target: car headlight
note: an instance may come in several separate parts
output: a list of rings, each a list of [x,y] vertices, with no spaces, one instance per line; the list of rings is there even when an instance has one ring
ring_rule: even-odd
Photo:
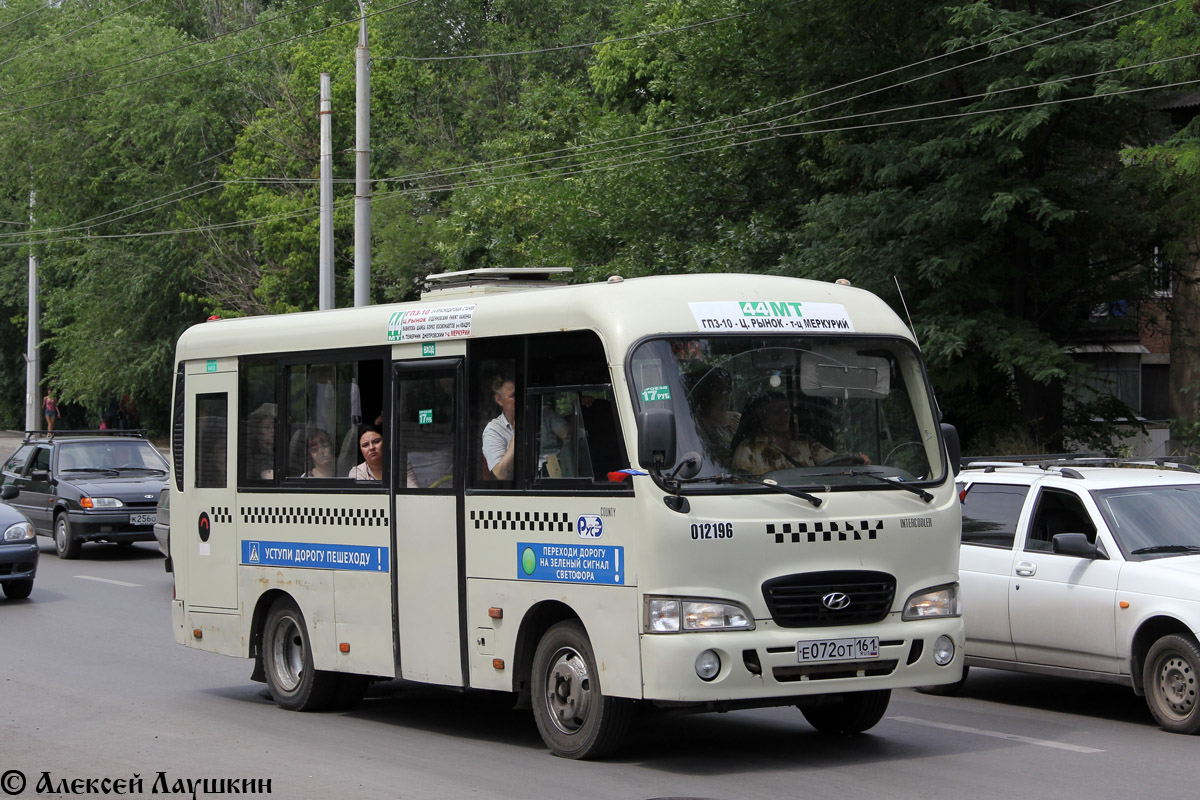
[[[727,630],[754,630],[754,622],[748,610],[738,604],[715,600],[662,597],[646,597],[644,628],[647,633],[664,633]]]
[[[120,508],[125,505],[120,499],[108,497],[98,497],[94,498],[84,497],[80,499],[80,505],[86,509],[109,509]]]
[[[902,615],[902,620],[912,620],[937,617],[954,617],[961,616],[961,607],[957,583],[955,583],[921,591],[910,596],[906,602]]]
[[[35,532],[31,524],[25,521],[21,521],[13,524],[4,531],[3,538],[3,542],[16,542],[27,541],[35,539]]]

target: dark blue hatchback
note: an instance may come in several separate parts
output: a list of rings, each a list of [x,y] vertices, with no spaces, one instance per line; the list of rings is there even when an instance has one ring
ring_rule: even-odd
[[[27,598],[32,591],[38,563],[39,550],[34,529],[27,517],[4,502],[0,504],[0,585],[6,597],[13,600]],[[13,486],[0,487],[0,498],[6,501],[17,496],[18,490]]]

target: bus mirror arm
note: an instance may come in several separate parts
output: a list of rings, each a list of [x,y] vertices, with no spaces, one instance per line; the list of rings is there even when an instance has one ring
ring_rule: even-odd
[[[682,513],[690,512],[690,505],[687,499],[681,496],[681,488],[683,484],[696,476],[700,471],[702,464],[702,456],[698,453],[693,451],[687,453],[680,461],[670,476],[663,478],[658,470],[655,475],[661,478],[665,487],[672,493],[663,498],[665,503],[672,510]]]

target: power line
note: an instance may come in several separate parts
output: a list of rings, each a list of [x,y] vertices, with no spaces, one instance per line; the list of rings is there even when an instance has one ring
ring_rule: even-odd
[[[1088,96],[1050,100],[991,109],[983,109],[936,116],[790,132],[772,131],[769,135],[737,142],[727,142],[709,147],[679,153],[653,154],[633,154],[641,157],[615,164],[585,165],[566,170],[545,171],[540,174],[509,176],[489,180],[471,181],[439,187],[416,187],[376,193],[376,199],[420,193],[494,187],[500,185],[521,183],[548,178],[563,178],[609,169],[626,168],[709,152],[753,145],[781,138],[818,135],[864,129],[915,124],[992,114],[1092,100],[1103,100],[1112,97],[1200,84],[1200,78],[1157,86],[1132,88]],[[155,237],[241,228],[313,215],[319,211],[319,204],[302,209],[245,220],[160,231],[37,238],[38,243],[50,244],[76,241]],[[335,208],[351,207],[354,198],[347,197],[334,201]],[[25,247],[26,241],[8,243],[0,242],[0,247]]]
[[[443,56],[418,57],[414,56],[402,56],[372,57],[372,60],[403,60],[417,62],[465,60],[507,57],[540,54],[567,50],[591,48],[620,42],[651,38],[745,17],[757,12],[745,12],[719,18],[711,19],[671,29],[581,44],[565,45],[520,51]],[[794,5],[801,0],[787,5]]]
[[[45,10],[51,6],[47,3],[39,6],[32,11],[3,24],[0,24],[0,31],[27,18],[35,15]]]

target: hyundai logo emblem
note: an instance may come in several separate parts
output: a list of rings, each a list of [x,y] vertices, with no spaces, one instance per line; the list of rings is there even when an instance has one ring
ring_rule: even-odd
[[[851,604],[851,600],[849,596],[841,592],[831,592],[822,597],[821,601],[823,606],[830,610],[837,611],[843,610]]]

